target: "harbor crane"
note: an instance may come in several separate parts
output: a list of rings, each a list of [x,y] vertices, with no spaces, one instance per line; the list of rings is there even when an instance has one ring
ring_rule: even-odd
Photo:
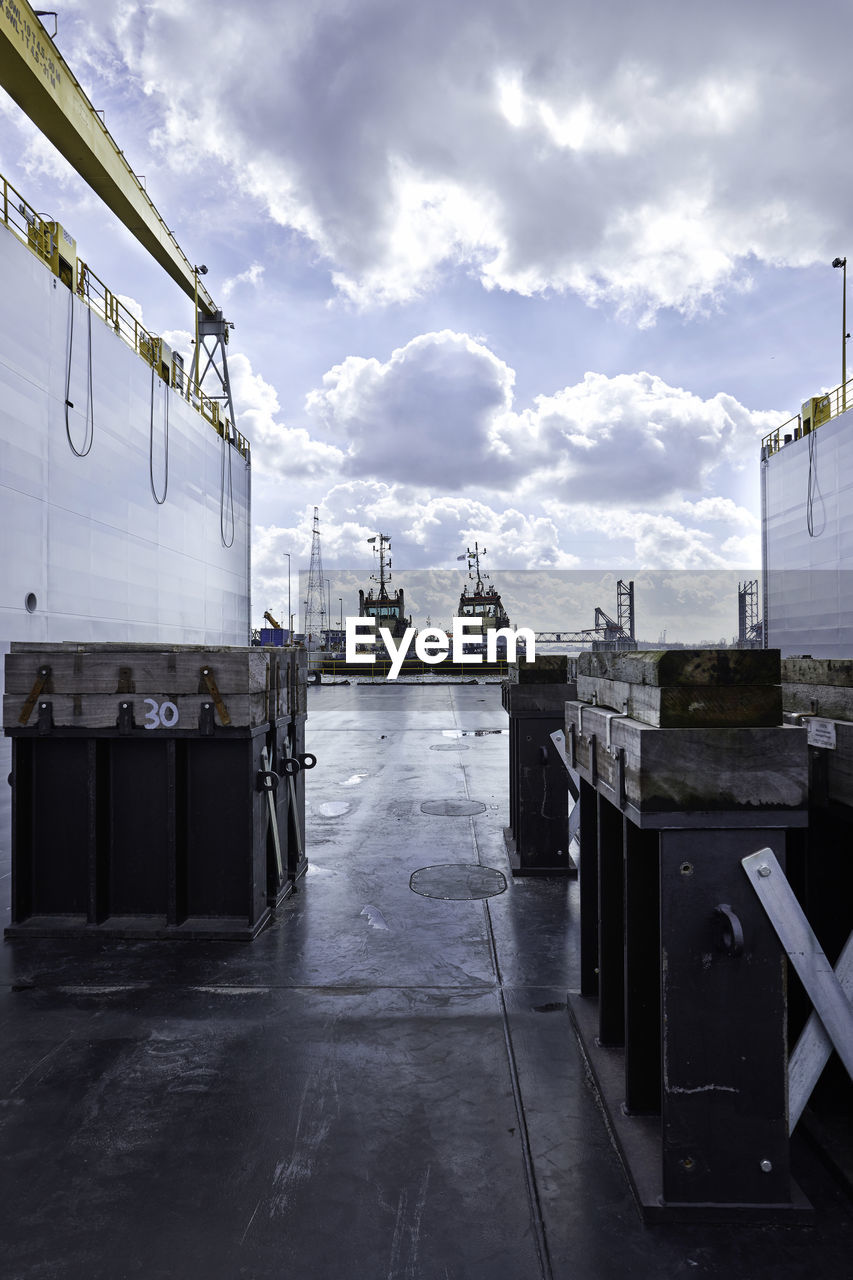
[[[236,423],[225,349],[231,327],[198,277],[207,273],[206,266],[195,266],[188,259],[96,109],[77,80],[35,10],[24,0],[12,4],[0,5],[0,84],[166,272],[194,302],[196,334],[192,378],[200,388],[209,370],[218,377],[221,393],[210,398],[225,401],[231,423]],[[202,369],[202,354],[208,358]]]
[[[617,583],[617,616],[615,620],[597,606],[595,610],[594,627],[575,631],[551,631],[535,632],[536,643],[565,643],[581,646],[588,645],[594,649],[617,649],[632,650],[637,648],[635,635],[634,580],[627,582],[620,579]]]

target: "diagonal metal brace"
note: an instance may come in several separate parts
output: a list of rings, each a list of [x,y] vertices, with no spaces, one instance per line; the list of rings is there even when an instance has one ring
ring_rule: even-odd
[[[789,1133],[793,1131],[832,1052],[832,1043],[817,1015],[813,1010],[790,1057],[789,1066]],[[840,955],[834,972],[848,999],[853,999],[853,934],[852,932]]]
[[[838,1053],[849,1075],[853,1078],[853,1007],[832,967],[821,948],[772,850],[765,847],[743,859],[742,865],[810,999],[828,1037]],[[807,1098],[797,1099],[800,1114]]]
[[[37,676],[29,695],[20,712],[18,722],[21,726],[26,725],[35,705],[51,675],[51,667],[46,665],[38,668]]]
[[[283,865],[276,804],[274,794],[274,789],[265,788],[268,802],[268,819],[271,826],[276,865],[279,881],[283,878]],[[265,744],[260,752],[264,770],[269,772],[271,767],[268,749]]]
[[[200,669],[200,676],[202,681],[213,701],[220,719],[220,723],[227,726],[231,723],[231,719],[217,686],[212,669],[206,665]]]

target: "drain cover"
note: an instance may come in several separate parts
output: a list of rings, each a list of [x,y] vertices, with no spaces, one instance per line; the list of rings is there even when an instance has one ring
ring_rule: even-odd
[[[464,799],[437,799],[423,801],[420,806],[421,812],[434,815],[445,816],[471,816],[485,811],[486,807],[485,803]]]
[[[470,900],[487,898],[505,892],[508,883],[501,871],[476,864],[440,864],[416,870],[410,877],[410,888],[420,895],[443,900]]]

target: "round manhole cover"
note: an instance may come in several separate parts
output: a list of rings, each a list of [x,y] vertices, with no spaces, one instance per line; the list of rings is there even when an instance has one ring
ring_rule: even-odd
[[[487,898],[505,892],[508,883],[501,871],[476,864],[440,864],[416,870],[410,877],[410,888],[420,895],[443,900],[470,900]]]
[[[485,811],[486,807],[485,803],[464,799],[436,799],[423,801],[420,806],[421,812],[428,814],[442,816],[471,816]]]

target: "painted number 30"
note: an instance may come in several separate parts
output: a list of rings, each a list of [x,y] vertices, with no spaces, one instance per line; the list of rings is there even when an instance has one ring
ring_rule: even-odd
[[[146,698],[145,703],[151,708],[146,714],[145,729],[150,730],[160,727],[170,728],[175,726],[179,719],[179,712],[177,706],[172,701],[165,701],[159,704],[153,698]]]

